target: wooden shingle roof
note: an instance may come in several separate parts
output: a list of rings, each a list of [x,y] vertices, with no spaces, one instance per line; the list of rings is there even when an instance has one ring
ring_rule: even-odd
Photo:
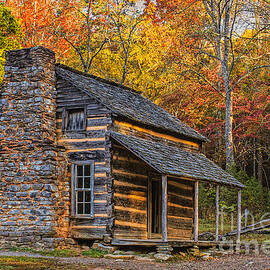
[[[222,169],[203,155],[201,154],[189,152],[177,147],[167,145],[166,143],[157,142],[136,137],[124,135],[116,132],[111,132],[111,137],[134,154],[143,160],[160,173],[164,174],[191,178],[211,182],[243,188],[245,186],[231,175]]]
[[[56,65],[56,71],[57,75],[68,81],[70,83],[81,90],[89,93],[104,105],[117,115],[123,116],[139,122],[143,124],[149,125],[160,128],[183,135],[183,136],[195,139],[201,141],[207,141],[207,139],[202,135],[170,114],[166,111],[135,91],[126,87],[117,84],[88,74],[77,71],[63,65]]]

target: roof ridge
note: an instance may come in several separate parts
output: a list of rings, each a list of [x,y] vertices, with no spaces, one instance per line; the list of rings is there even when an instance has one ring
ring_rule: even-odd
[[[56,66],[70,71],[86,77],[94,79],[108,84],[111,85],[130,91],[143,97],[139,91],[136,91],[136,90],[119,83],[118,83],[114,81],[102,78],[95,75],[80,71],[76,69],[70,67],[66,65],[60,63],[56,63]]]
[[[207,138],[191,127],[183,122],[175,116],[171,114],[163,108],[159,106],[146,97],[144,97],[141,93],[123,85],[89,74],[74,69],[62,64],[57,64],[56,67],[60,73],[70,74],[70,79],[75,87],[81,87],[99,98],[101,103],[108,106],[113,111],[118,114],[139,122],[145,124],[157,127],[180,134],[187,137],[202,141],[208,141]],[[72,79],[72,76],[77,76],[77,79]],[[112,98],[116,102],[112,103]],[[93,86],[96,85],[97,89]],[[116,101],[116,95],[118,99]]]

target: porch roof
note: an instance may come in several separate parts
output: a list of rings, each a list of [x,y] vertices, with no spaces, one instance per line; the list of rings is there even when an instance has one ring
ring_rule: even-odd
[[[156,142],[132,136],[123,135],[123,134],[111,131],[111,137],[147,163],[161,174],[172,175],[191,178],[226,185],[230,185],[242,188],[245,186],[232,176],[203,155],[202,154],[189,152],[177,147],[167,145],[166,143]]]

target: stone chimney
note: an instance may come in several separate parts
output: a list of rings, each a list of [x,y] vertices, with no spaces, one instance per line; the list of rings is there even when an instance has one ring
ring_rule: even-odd
[[[38,247],[54,247],[58,236],[59,214],[63,213],[63,205],[60,201],[59,178],[59,163],[63,163],[61,150],[56,143],[56,93],[55,56],[53,52],[42,47],[17,50],[7,52],[3,85],[0,94],[0,247],[14,245]]]

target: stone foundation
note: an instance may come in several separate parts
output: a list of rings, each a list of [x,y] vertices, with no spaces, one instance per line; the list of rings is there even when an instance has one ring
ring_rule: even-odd
[[[15,246],[31,246],[35,248],[45,247],[50,248],[56,247],[68,237],[70,193],[70,184],[67,180],[67,159],[62,148],[57,145],[56,130],[56,91],[55,62],[54,53],[42,47],[12,51],[6,53],[5,75],[0,97],[0,247]]]

